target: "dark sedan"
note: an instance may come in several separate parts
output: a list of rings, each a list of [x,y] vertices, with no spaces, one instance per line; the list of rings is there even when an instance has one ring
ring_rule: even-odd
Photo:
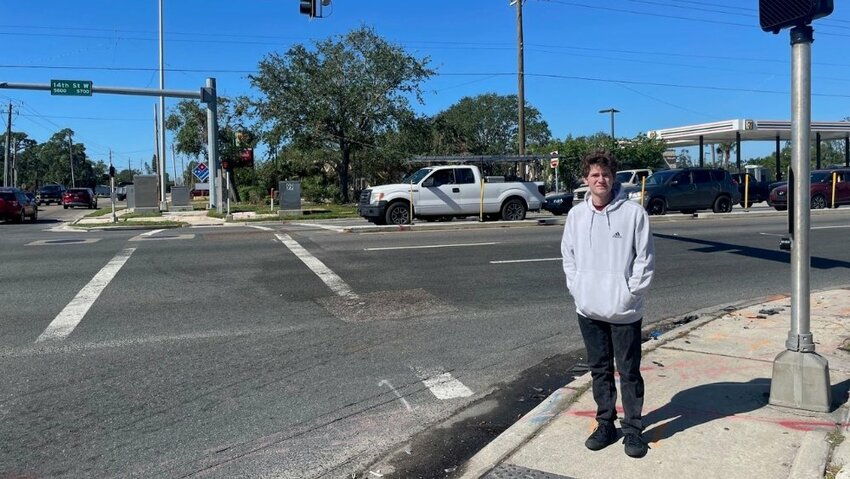
[[[563,214],[567,214],[573,205],[573,194],[565,192],[557,192],[555,193],[551,193],[545,197],[542,207],[542,209],[550,212],[554,215],[558,216]]]

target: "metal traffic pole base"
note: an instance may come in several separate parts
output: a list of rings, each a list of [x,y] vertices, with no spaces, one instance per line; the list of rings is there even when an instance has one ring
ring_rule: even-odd
[[[804,352],[787,350],[780,353],[774,360],[769,403],[773,405],[819,412],[831,412],[831,392],[828,362],[825,358],[814,352]]]
[[[792,158],[789,176],[789,231],[792,237],[781,242],[780,249],[791,249],[791,325],[785,345],[786,349],[774,359],[769,404],[819,412],[829,412],[831,404],[831,386],[827,360],[815,353],[815,346],[810,327],[810,262],[809,238],[810,226],[810,156],[809,152],[811,121],[811,47],[813,40],[813,29],[808,25],[798,25],[791,30],[792,64]]]

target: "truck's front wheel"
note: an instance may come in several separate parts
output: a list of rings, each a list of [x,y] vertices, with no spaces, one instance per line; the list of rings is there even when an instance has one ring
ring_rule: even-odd
[[[515,221],[524,220],[526,216],[526,210],[525,206],[521,200],[514,198],[506,201],[503,205],[501,211],[501,216],[504,221]]]
[[[387,224],[401,225],[410,223],[410,213],[407,204],[401,202],[397,202],[389,206],[385,215],[385,219]]]

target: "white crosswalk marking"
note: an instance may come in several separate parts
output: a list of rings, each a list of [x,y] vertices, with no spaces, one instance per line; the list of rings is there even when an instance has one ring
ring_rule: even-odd
[[[63,340],[71,333],[84,317],[94,302],[130,257],[136,248],[126,248],[109,261],[54,319],[37,339],[36,342],[55,340]]]
[[[313,256],[308,251],[286,234],[276,234],[275,236],[306,265],[335,293],[340,296],[354,300],[360,299],[359,297],[342,278],[337,275],[321,261]]]
[[[474,393],[466,386],[447,372],[424,379],[423,382],[437,398],[442,400],[472,396]]]

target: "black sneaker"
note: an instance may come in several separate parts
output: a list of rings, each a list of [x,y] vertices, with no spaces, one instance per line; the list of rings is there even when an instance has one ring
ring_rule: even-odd
[[[598,422],[595,430],[588,438],[585,443],[586,447],[591,450],[596,451],[600,450],[616,442],[617,438],[616,428],[614,427],[613,423],[607,422]]]
[[[627,455],[634,458],[642,458],[648,453],[648,447],[639,434],[633,433],[626,433],[624,436],[624,450]]]

